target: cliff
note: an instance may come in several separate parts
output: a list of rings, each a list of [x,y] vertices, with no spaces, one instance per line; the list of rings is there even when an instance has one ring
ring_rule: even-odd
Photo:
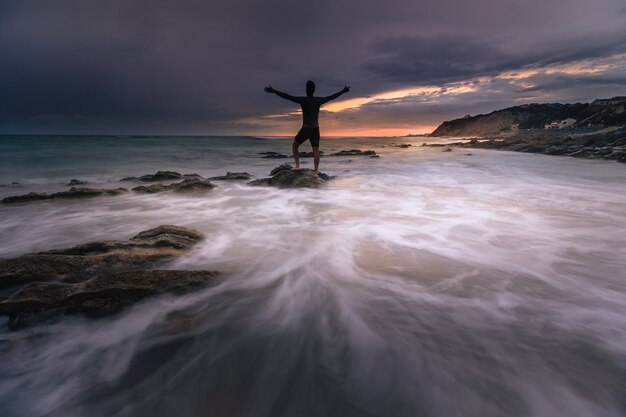
[[[530,104],[498,110],[490,113],[473,116],[467,116],[463,118],[443,122],[430,136],[438,137],[445,136],[489,136],[507,133],[515,130],[536,129],[543,129],[547,123],[569,119],[577,120],[572,127],[589,127],[622,126],[626,124],[626,102],[612,105],[600,105],[583,103],[569,104],[552,103],[544,104]]]

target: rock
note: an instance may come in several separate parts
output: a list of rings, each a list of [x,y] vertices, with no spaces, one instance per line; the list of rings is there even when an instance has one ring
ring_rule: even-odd
[[[132,191],[146,193],[154,193],[171,190],[170,185],[167,185],[159,183],[160,184],[154,184],[147,186],[140,186],[133,188],[132,187]]]
[[[376,152],[372,150],[368,150],[364,151],[356,149],[351,149],[353,150],[344,150],[331,154],[331,156],[361,156],[376,155]]]
[[[293,167],[291,165],[287,164],[282,164],[277,167],[276,167],[270,172],[270,176],[273,176],[279,172],[283,170],[292,170]]]
[[[180,173],[171,171],[158,171],[157,173],[144,175],[138,178],[140,181],[147,182],[151,182],[171,180],[181,179],[184,177]]]
[[[215,187],[210,181],[203,179],[186,179],[181,182],[170,185],[173,187],[173,191],[177,192],[186,193],[192,193],[205,192],[210,190]]]
[[[264,155],[263,158],[286,158],[289,156],[287,155],[276,152],[262,152],[259,154]]]
[[[68,248],[24,255],[9,259],[0,259],[0,288],[9,288],[17,285],[34,281],[48,281],[79,282],[93,277],[98,274],[141,268],[153,267],[158,263],[182,255],[203,238],[199,231],[178,226],[163,225],[156,228],[141,232],[129,240],[123,241],[116,240],[91,242]]]
[[[395,147],[402,148],[408,148],[413,146],[410,144],[394,144]]]
[[[88,183],[85,181],[80,180],[76,179],[71,179],[66,185],[68,186],[83,185]]]
[[[75,198],[84,198],[108,195],[116,195],[127,192],[128,190],[124,188],[109,189],[93,188],[81,188],[73,187],[69,190],[51,194],[31,192],[25,195],[12,196],[4,198],[1,202],[6,203],[13,203],[52,199]]]
[[[617,157],[616,161],[622,163],[626,163],[626,153],[624,154],[622,154],[618,157]]]
[[[205,192],[215,187],[211,182],[205,179],[197,179],[189,178],[177,183],[167,184],[158,183],[147,186],[139,186],[132,189],[132,191],[146,193],[155,193],[165,191],[171,191],[189,193]]]
[[[32,192],[24,195],[11,196],[3,198],[2,202],[6,204],[15,203],[43,200],[53,199],[53,196],[46,193]]]
[[[378,155],[371,155],[370,158],[380,158],[380,156]]]
[[[9,316],[9,327],[13,329],[29,326],[57,316],[72,314],[78,314],[93,318],[98,318],[118,313],[127,307],[146,298],[168,292],[178,293],[198,288],[214,282],[220,273],[213,271],[140,270],[119,272],[108,272],[94,277],[86,281],[74,284],[69,284],[50,282],[37,282],[27,285],[14,295],[0,303],[0,315]]]
[[[107,189],[95,188],[83,188],[73,187],[69,189],[71,190],[55,193],[50,196],[55,199],[60,198],[84,198],[100,196],[107,195],[116,195],[128,192],[126,188]]]
[[[326,183],[326,182],[332,178],[325,174],[320,172],[317,177],[314,175],[314,171],[310,169],[304,169],[297,171],[293,171],[291,166],[287,164],[283,164],[275,168],[270,173],[271,177],[267,178],[259,179],[249,182],[248,185],[257,186],[274,186],[280,188],[316,188]]]
[[[444,152],[453,152],[453,149],[451,148],[447,148],[442,151]]]
[[[218,176],[209,178],[209,180],[247,180],[251,178],[250,174],[246,172],[227,172],[227,174],[223,176]]]

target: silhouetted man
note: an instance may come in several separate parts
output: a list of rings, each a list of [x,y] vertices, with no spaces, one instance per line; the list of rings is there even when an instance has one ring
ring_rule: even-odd
[[[292,145],[292,149],[295,162],[294,170],[300,170],[299,153],[298,147],[308,139],[310,140],[314,156],[314,176],[318,174],[320,155],[319,147],[320,137],[319,124],[318,119],[320,106],[339,97],[343,94],[350,91],[350,86],[345,86],[341,91],[326,97],[314,97],[315,86],[314,82],[309,80],[306,84],[306,97],[295,97],[283,92],[278,91],[270,86],[265,87],[265,91],[269,93],[274,93],[283,98],[301,105],[303,118],[303,125],[295,137]]]

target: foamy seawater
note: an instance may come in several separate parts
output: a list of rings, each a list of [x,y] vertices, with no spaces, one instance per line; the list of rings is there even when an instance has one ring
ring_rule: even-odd
[[[162,223],[198,228],[207,237],[187,255],[167,265],[171,269],[211,269],[225,272],[221,284],[183,296],[166,296],[149,300],[105,321],[70,318],[20,331],[0,333],[0,416],[482,416],[625,416],[626,406],[626,166],[618,163],[481,150],[421,148],[422,139],[405,139],[323,139],[322,150],[375,149],[382,158],[323,157],[320,170],[338,177],[320,190],[283,190],[245,186],[245,182],[215,182],[218,186],[202,197],[173,194],[125,195],[78,201],[48,201],[0,206],[0,256],[8,257],[100,239],[124,239]],[[0,188],[0,197],[32,191],[59,191],[70,178],[88,180],[91,186],[135,186],[119,178],[167,170],[211,176],[242,170],[261,178],[284,160],[262,159],[259,151],[289,152],[289,140],[243,138],[9,138],[1,143],[0,184],[21,183]],[[414,143],[413,148],[397,149],[388,143]]]

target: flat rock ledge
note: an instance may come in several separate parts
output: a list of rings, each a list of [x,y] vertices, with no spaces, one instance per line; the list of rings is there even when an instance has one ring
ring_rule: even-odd
[[[32,192],[22,195],[11,196],[3,198],[2,202],[5,204],[18,203],[43,200],[58,199],[85,198],[118,195],[129,191],[125,188],[106,189],[100,188],[93,188],[71,187],[68,191],[64,191],[51,194],[46,193]]]
[[[162,225],[155,228],[144,231],[128,240],[108,240],[85,243],[73,247],[23,255],[15,258],[0,259],[0,288],[8,288],[35,281],[54,281],[76,283],[102,273],[141,268],[150,268],[164,261],[170,260],[185,253],[204,237],[197,230],[171,225]]]
[[[210,177],[209,180],[247,180],[251,179],[251,174],[250,174],[246,172],[227,172],[227,174],[223,176],[220,176]]]
[[[185,179],[200,179],[204,178],[197,174],[181,174],[177,172],[171,171],[158,171],[154,174],[148,174],[138,177],[126,177],[121,179],[120,181],[131,181],[152,182],[165,181]]]
[[[9,259],[0,259],[0,288],[8,289],[26,284],[22,289],[0,303],[0,314],[9,316],[9,327],[16,328],[39,322],[55,316],[66,314],[83,314],[94,318],[117,312],[129,305],[144,298],[165,292],[188,290],[213,281],[219,273],[213,271],[161,271],[155,268],[187,252],[204,237],[197,230],[171,225],[162,225],[137,234],[129,240],[114,240],[90,242],[69,248],[29,254]]]
[[[74,284],[38,282],[27,285],[14,295],[0,303],[0,315],[9,316],[8,328],[17,329],[36,324],[55,317],[66,315],[81,315],[92,318],[97,318],[113,315],[134,304],[149,297],[165,293],[180,293],[196,289],[214,282],[220,273],[213,271],[142,270],[128,271],[102,274],[83,282]]]
[[[283,164],[271,170],[269,178],[257,179],[246,184],[253,186],[272,186],[280,188],[317,188],[323,185],[328,181],[333,178],[325,174],[320,172],[317,177],[314,175],[314,171],[310,169],[302,169],[294,172],[291,165],[287,164]]]
[[[201,177],[199,178],[189,178],[179,182],[168,184],[159,183],[146,186],[139,186],[131,189],[133,191],[143,193],[156,193],[166,191],[171,191],[183,193],[199,193],[208,191],[216,187],[208,180]]]

